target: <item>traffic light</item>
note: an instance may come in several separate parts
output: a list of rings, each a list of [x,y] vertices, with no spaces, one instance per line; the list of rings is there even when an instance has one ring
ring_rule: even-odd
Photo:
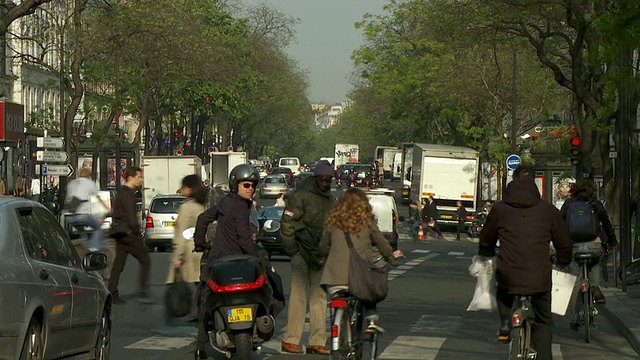
[[[572,137],[570,141],[570,161],[573,166],[577,166],[581,164],[582,156],[580,147],[581,143],[581,142],[580,138],[576,137]]]
[[[179,131],[176,131],[173,133],[174,141],[179,141],[181,140],[181,136],[179,135],[181,135]]]

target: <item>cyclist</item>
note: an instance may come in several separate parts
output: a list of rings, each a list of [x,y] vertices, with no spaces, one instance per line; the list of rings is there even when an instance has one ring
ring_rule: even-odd
[[[617,241],[614,229],[607,213],[602,203],[595,198],[596,191],[595,187],[591,182],[584,180],[579,180],[572,185],[570,192],[571,197],[565,201],[561,209],[561,213],[568,225],[570,235],[574,243],[573,248],[573,253],[591,253],[601,257],[603,249],[607,251],[616,246]],[[605,297],[600,289],[601,277],[601,267],[599,261],[589,266],[589,278],[593,296],[597,303],[605,304]],[[580,274],[580,265],[574,262],[570,268],[574,276]],[[577,297],[575,292],[571,303],[573,307]],[[578,329],[573,322],[571,328]]]
[[[370,205],[365,193],[361,189],[353,188],[347,191],[339,198],[335,207],[328,213],[324,231],[320,244],[321,251],[328,254],[324,269],[319,283],[331,293],[336,288],[348,288],[349,259],[350,253],[346,238],[346,234],[351,234],[353,246],[362,258],[374,261],[377,256],[373,249],[373,244],[377,247],[384,258],[390,265],[398,266],[398,258],[405,256],[400,250],[394,251],[387,241],[380,233]],[[382,328],[376,325],[378,318],[376,311],[376,303],[363,302],[364,310],[364,319],[371,326],[382,332]]]
[[[557,263],[562,267],[572,263],[572,242],[565,223],[557,209],[551,204],[541,199],[540,194],[534,180],[534,169],[526,165],[520,165],[513,173],[514,180],[508,184],[503,200],[495,204],[487,217],[480,235],[478,254],[485,257],[494,257],[497,243],[500,239],[500,249],[497,259],[496,279],[498,284],[496,296],[501,323],[498,333],[498,341],[508,341],[510,337],[511,318],[514,295],[530,295],[535,316],[532,320],[532,346],[538,353],[537,360],[552,360],[551,345],[552,332],[551,293],[551,279],[552,263],[550,259],[550,242],[555,246]]]

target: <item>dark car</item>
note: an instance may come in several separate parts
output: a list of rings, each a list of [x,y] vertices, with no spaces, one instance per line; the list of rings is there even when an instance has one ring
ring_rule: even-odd
[[[355,179],[355,186],[360,187],[368,187],[370,188],[375,187],[376,184],[375,179],[371,165],[367,164],[354,164],[351,170],[354,175]]]
[[[259,210],[257,214],[257,219],[259,226],[256,239],[265,249],[268,253],[270,259],[273,254],[285,255],[283,243],[281,238],[280,227],[280,220],[285,209],[284,207],[267,206]]]
[[[302,172],[296,177],[295,181],[295,185],[296,187],[300,185],[306,180],[309,178],[314,176],[314,173],[312,172]]]

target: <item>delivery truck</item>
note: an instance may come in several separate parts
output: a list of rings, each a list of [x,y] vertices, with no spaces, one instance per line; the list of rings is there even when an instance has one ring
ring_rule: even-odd
[[[436,144],[413,144],[413,159],[412,163],[410,197],[412,201],[419,202],[422,198],[433,197],[439,211],[438,222],[443,223],[457,224],[456,212],[457,208],[456,202],[460,200],[471,216],[464,221],[470,223],[477,208],[477,182],[479,170],[479,153],[471,148]]]
[[[210,182],[211,186],[215,186],[223,184],[228,184],[229,174],[234,167],[240,164],[248,164],[247,152],[212,152],[210,155]]]
[[[200,176],[202,167],[200,158],[196,156],[143,156],[141,162],[144,176],[143,199],[143,206],[146,213],[153,197],[157,195],[162,195],[175,194],[179,191],[183,177],[194,174]]]
[[[378,166],[384,170],[384,179],[392,179],[393,175],[393,163],[395,154],[402,152],[397,147],[387,146],[377,146],[375,150],[374,160],[378,162]]]
[[[335,144],[335,152],[334,161],[336,170],[347,163],[352,162],[357,163],[359,158],[359,146],[354,144]]]

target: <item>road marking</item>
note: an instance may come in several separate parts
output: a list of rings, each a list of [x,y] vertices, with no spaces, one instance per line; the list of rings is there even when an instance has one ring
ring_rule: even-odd
[[[403,336],[398,336],[383,352],[379,357],[379,359],[395,359],[418,360],[435,360],[440,348],[447,338],[435,337]]]
[[[450,252],[449,251],[448,255],[453,256],[463,256],[464,254],[464,252],[452,252],[454,251]]]
[[[415,266],[407,265],[401,265],[397,267],[397,269],[402,270],[407,270],[412,268]]]
[[[173,337],[157,336],[153,336],[148,338],[144,339],[132,344],[125,347],[125,349],[159,350],[168,351],[180,349],[189,345],[195,340],[193,337]]]
[[[432,251],[430,250],[425,250],[418,249],[411,251],[414,253],[429,253]]]
[[[552,354],[554,359],[557,360],[563,360],[563,357],[560,344],[552,344]]]
[[[423,261],[425,261],[436,257],[440,255],[441,254],[433,253],[435,254],[431,254],[417,258]]]
[[[401,240],[410,240],[412,237],[410,235],[404,234],[399,234],[398,238]]]
[[[394,275],[400,275],[406,273],[406,270],[394,270],[396,269],[389,271],[389,274]]]

